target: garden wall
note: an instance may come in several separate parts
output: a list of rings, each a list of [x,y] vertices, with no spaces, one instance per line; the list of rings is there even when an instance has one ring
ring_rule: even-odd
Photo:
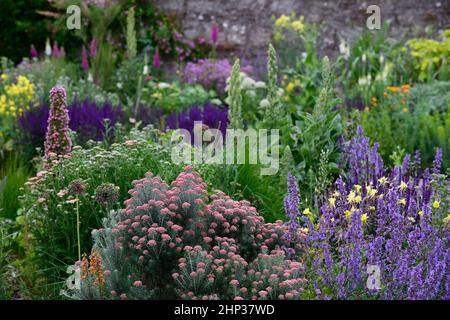
[[[308,22],[324,23],[328,31],[321,34],[328,35],[321,39],[321,48],[327,51],[338,46],[340,36],[348,39],[353,33],[361,31],[365,26],[365,22],[368,16],[365,9],[372,4],[380,5],[382,22],[389,21],[394,32],[401,33],[424,30],[425,26],[429,25],[438,30],[449,28],[450,24],[450,1],[430,1],[426,0],[418,1],[405,0],[385,1],[376,0],[370,1],[341,0],[333,1],[301,0],[199,0],[153,0],[157,5],[169,14],[175,16],[180,23],[187,37],[192,38],[204,37],[208,39],[209,35],[211,22],[216,20],[221,30],[219,51],[234,51],[239,48],[254,53],[256,48],[266,47],[271,31],[272,15],[277,16],[294,12],[298,15],[304,15]]]

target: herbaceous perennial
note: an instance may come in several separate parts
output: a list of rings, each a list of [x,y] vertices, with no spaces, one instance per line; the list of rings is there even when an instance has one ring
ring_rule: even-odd
[[[125,208],[117,212],[111,211],[104,223],[104,228],[93,232],[95,242],[91,258],[96,262],[95,273],[86,268],[87,259],[80,262],[82,277],[81,288],[71,293],[74,297],[83,298],[133,299],[156,298],[213,299],[298,299],[306,281],[303,276],[303,263],[299,260],[287,260],[282,249],[288,245],[285,235],[288,226],[280,221],[265,224],[263,219],[247,201],[235,201],[218,190],[209,196],[202,178],[191,167],[187,167],[169,186],[158,176],[147,173],[144,178],[133,182],[134,187],[128,192],[132,197],[125,201]],[[299,253],[303,243],[297,242],[297,248]],[[101,273],[97,262],[101,260]]]
[[[363,135],[362,129],[358,127],[358,133],[345,148],[345,160],[347,160],[348,174],[346,179],[342,178],[337,180],[335,190],[331,192],[327,201],[321,206],[321,214],[317,223],[305,217],[305,222],[308,228],[307,245],[309,253],[309,279],[317,297],[322,299],[333,298],[346,299],[355,298],[406,299],[450,299],[450,235],[446,209],[445,188],[435,187],[444,184],[440,174],[441,150],[437,150],[433,170],[426,169],[422,172],[418,171],[419,154],[412,160],[409,154],[405,157],[401,166],[395,166],[389,174],[384,166],[380,156],[377,152],[377,145],[370,147],[368,138]],[[369,265],[380,269],[380,286],[367,285]],[[371,275],[370,280],[374,280],[376,275]]]

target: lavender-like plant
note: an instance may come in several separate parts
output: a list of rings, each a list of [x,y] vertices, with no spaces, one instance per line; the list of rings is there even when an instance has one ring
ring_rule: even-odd
[[[450,235],[448,223],[445,219],[446,213],[445,192],[434,186],[443,185],[443,175],[439,175],[440,151],[437,152],[433,174],[426,168],[422,173],[417,168],[417,164],[407,154],[401,166],[394,167],[390,172],[384,167],[376,145],[370,148],[369,139],[364,136],[361,127],[356,135],[345,148],[345,157],[348,172],[347,179],[342,178],[337,180],[335,190],[320,209],[321,215],[318,222],[306,219],[308,230],[307,245],[311,254],[309,258],[309,271],[311,286],[318,298],[337,298],[341,299],[360,298],[405,299],[448,299],[450,295]],[[380,271],[372,275],[367,274],[370,269]]]

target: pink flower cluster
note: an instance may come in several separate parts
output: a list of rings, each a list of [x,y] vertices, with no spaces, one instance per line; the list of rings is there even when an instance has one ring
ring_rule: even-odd
[[[48,120],[48,124],[45,143],[45,158],[48,159],[51,154],[63,155],[70,154],[72,145],[69,133],[69,118],[66,99],[66,92],[64,87],[57,86],[52,88],[50,92],[51,107]]]
[[[286,260],[282,249],[286,244],[285,234],[287,226],[280,221],[274,224],[264,224],[264,220],[247,201],[235,201],[218,190],[208,198],[207,186],[199,175],[188,166],[169,186],[160,177],[148,172],[143,179],[133,181],[134,187],[128,192],[132,196],[124,202],[125,206],[118,214],[118,220],[109,230],[101,229],[99,233],[112,236],[113,241],[102,240],[102,243],[112,243],[113,248],[109,247],[99,251],[104,255],[120,256],[124,258],[117,261],[107,256],[103,256],[104,269],[117,270],[127,281],[127,290],[123,289],[124,285],[113,280],[107,281],[116,295],[126,294],[128,298],[145,298],[222,299],[260,299],[297,298],[302,289],[305,280],[301,277],[302,263]]]

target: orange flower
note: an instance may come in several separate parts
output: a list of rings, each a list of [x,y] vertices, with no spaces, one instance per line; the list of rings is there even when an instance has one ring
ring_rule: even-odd
[[[409,89],[412,87],[410,85],[406,84],[405,84],[400,87],[403,89]]]
[[[408,94],[409,93],[409,89],[404,89],[403,92],[403,94]]]
[[[400,88],[399,87],[389,86],[391,87],[387,87],[387,91],[388,90],[392,92],[399,92],[400,90]]]
[[[384,97],[387,97],[388,95],[388,93],[386,91],[383,93]]]

